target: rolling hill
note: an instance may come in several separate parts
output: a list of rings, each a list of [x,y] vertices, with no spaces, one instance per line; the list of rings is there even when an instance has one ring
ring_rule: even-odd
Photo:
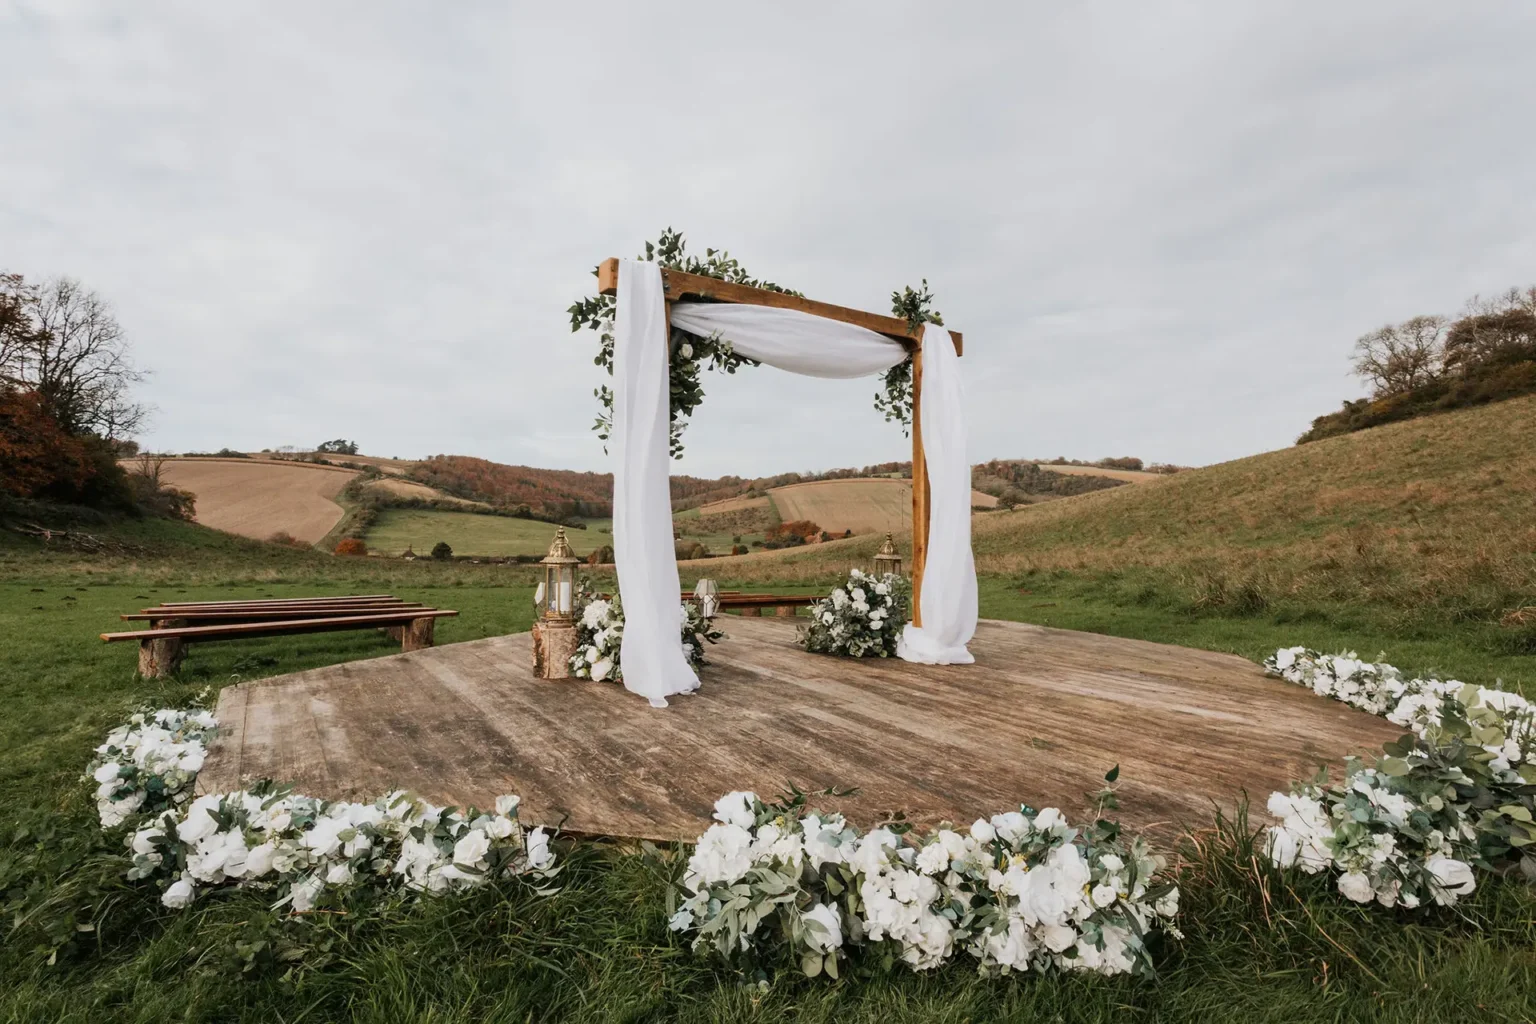
[[[1065,573],[1131,587],[1149,601],[1174,593],[1193,607],[1241,610],[1282,605],[1382,607],[1406,616],[1435,612],[1494,620],[1536,599],[1536,396],[1366,430],[1125,486],[976,518],[973,542],[978,572],[1014,576]],[[712,567],[723,578],[765,581],[834,573],[868,560],[879,540],[871,537],[746,557]]]

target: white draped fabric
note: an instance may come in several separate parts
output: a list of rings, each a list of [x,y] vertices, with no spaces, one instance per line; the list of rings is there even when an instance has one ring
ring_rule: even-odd
[[[666,696],[697,690],[700,681],[681,650],[681,586],[674,550],[669,483],[669,355],[664,294],[659,269],[654,263],[624,260],[619,263],[614,358],[614,405],[611,438],[615,457],[613,527],[616,568],[625,621],[620,653],[625,688],[647,698],[653,707],[666,707]]]
[[[615,559],[625,616],[621,655],[625,687],[664,707],[668,695],[696,690],[700,683],[681,652],[680,583],[675,560],[668,479],[669,389],[667,315],[659,266],[651,262],[620,260],[615,328],[613,449],[616,456],[614,510]],[[924,627],[908,626],[897,649],[906,660],[943,664],[970,663],[966,648],[977,621],[977,587],[970,545],[970,480],[958,359],[947,331],[929,326],[924,330],[921,414],[931,496],[929,546],[921,596]],[[880,373],[906,358],[901,344],[869,330],[795,310],[734,304],[674,303],[670,322],[701,337],[719,333],[742,356],[796,373],[827,378],[854,378]]]
[[[978,591],[971,544],[971,478],[963,413],[965,401],[957,354],[948,331],[926,324],[922,344],[922,376],[919,411],[924,454],[930,486],[930,505],[928,547],[920,595],[923,626],[906,625],[896,653],[906,661],[930,664],[971,664],[974,660],[966,646],[974,635],[978,617]]]

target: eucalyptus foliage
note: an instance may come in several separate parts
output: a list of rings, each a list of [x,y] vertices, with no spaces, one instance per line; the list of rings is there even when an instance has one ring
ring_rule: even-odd
[[[758,366],[758,362],[736,354],[729,343],[717,337],[693,334],[673,325],[669,331],[670,451],[674,459],[683,456],[682,435],[687,422],[703,400],[702,371],[706,369],[734,374],[741,365]],[[746,286],[798,296],[802,293],[753,276],[724,250],[706,249],[703,258],[688,254],[683,234],[668,226],[655,243],[647,241],[639,260],[658,263],[661,267]],[[568,309],[573,333],[585,328],[599,332],[599,347],[594,363],[613,375],[615,296],[595,294],[573,303]],[[908,358],[886,372],[874,401],[876,410],[909,429],[912,416],[912,360]],[[892,294],[893,314],[907,319],[915,333],[925,321],[942,325],[941,315],[932,308],[933,297],[925,279],[918,291],[909,286]],[[605,442],[612,432],[613,392],[606,384],[593,391],[602,408],[593,428]]]
[[[1273,862],[1310,873],[1335,872],[1338,891],[1351,900],[1412,909],[1429,905],[1452,905],[1476,888],[1475,869],[1497,871],[1517,864],[1528,878],[1536,878],[1536,707],[1519,694],[1441,679],[1407,679],[1390,664],[1365,662],[1352,654],[1325,655],[1299,647],[1280,650],[1265,663],[1270,672],[1405,727],[1409,731],[1372,764],[1349,758],[1342,782],[1330,782],[1325,771],[1313,782],[1271,796],[1268,809],[1281,822],[1267,830],[1268,851]]]

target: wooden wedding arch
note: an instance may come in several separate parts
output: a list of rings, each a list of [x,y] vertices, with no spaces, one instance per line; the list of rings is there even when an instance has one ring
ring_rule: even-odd
[[[930,494],[922,438],[920,408],[922,365],[921,349],[906,319],[862,311],[784,293],[755,288],[664,268],[661,272],[669,326],[672,301],[695,300],[754,305],[796,310],[869,329],[901,343],[913,355],[912,414],[912,542],[910,563],[913,588],[911,621],[921,627],[920,591],[926,561],[930,508]],[[619,258],[608,258],[598,265],[599,293],[606,295],[617,294]],[[963,355],[963,339],[960,331],[950,331],[957,355]]]

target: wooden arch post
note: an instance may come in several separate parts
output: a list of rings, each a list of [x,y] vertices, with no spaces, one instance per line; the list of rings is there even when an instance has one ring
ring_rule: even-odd
[[[900,341],[913,356],[912,477],[912,540],[910,567],[913,586],[912,622],[921,626],[920,590],[927,554],[930,509],[929,484],[922,441],[920,409],[922,360],[920,347],[906,319],[857,310],[781,292],[760,289],[703,276],[661,268],[669,329],[671,304],[676,301],[706,301],[754,305],[796,310],[861,327]],[[598,265],[597,272],[600,295],[617,295],[619,258],[608,258]],[[963,355],[963,337],[960,331],[951,331],[957,355]]]

